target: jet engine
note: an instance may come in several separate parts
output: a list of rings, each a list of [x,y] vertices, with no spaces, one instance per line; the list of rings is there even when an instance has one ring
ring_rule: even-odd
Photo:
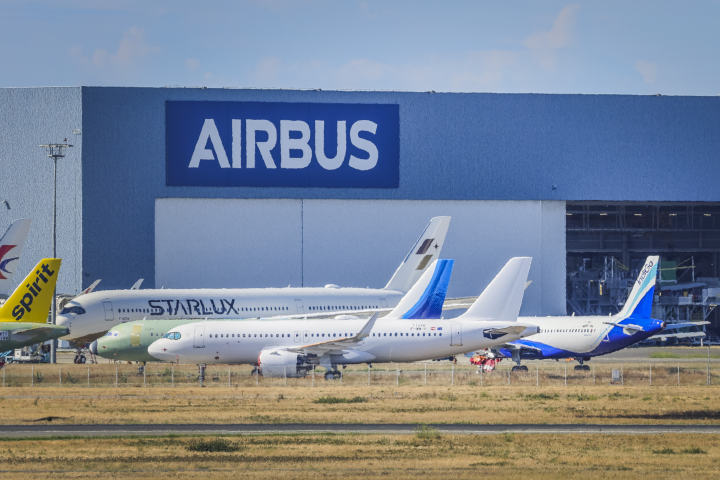
[[[258,373],[264,377],[302,377],[307,374],[308,370],[312,369],[312,365],[306,363],[306,357],[305,355],[279,349],[278,350],[271,349],[261,351],[258,360]]]

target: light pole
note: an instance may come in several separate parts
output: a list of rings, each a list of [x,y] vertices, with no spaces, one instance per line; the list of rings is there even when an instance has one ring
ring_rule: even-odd
[[[61,144],[50,144],[40,145],[40,147],[46,149],[48,157],[53,158],[53,211],[52,244],[52,257],[57,259],[56,246],[56,209],[57,164],[57,160],[65,157],[65,149],[73,146],[66,143]],[[56,325],[56,309],[57,305],[56,298],[56,288],[55,288],[51,305],[51,324]],[[51,363],[55,365],[56,361],[57,338],[51,341]]]

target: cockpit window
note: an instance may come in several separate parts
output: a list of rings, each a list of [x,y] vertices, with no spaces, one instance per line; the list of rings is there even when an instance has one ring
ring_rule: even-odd
[[[170,332],[166,334],[165,334],[163,338],[174,340],[180,339],[181,338],[181,334],[178,332]]]
[[[82,307],[78,306],[66,306],[61,310],[60,314],[63,315],[71,313],[73,313],[77,315],[85,314],[87,312]]]

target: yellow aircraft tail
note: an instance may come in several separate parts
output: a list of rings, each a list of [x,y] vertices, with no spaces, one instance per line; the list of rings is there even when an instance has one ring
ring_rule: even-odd
[[[0,322],[46,323],[50,309],[62,259],[42,259],[10,296],[0,309]]]

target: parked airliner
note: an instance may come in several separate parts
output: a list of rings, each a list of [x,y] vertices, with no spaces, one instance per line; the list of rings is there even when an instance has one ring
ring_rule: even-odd
[[[428,270],[399,303],[386,317],[379,319],[377,312],[368,320],[316,320],[210,321],[188,324],[173,328],[164,337],[150,345],[148,353],[159,360],[201,364],[257,364],[259,374],[267,377],[304,376],[315,364],[327,368],[326,380],[339,376],[338,365],[379,362],[405,362],[442,358],[519,339],[537,333],[537,327],[519,323],[517,319],[531,262],[531,258],[515,258],[510,260],[464,315],[450,321],[424,318],[437,316],[442,306],[437,293],[446,290],[452,261],[441,260],[433,270]]]
[[[81,344],[88,343],[102,336],[113,326],[146,318],[167,320],[196,318],[223,319],[255,318],[276,316],[319,315],[331,312],[359,312],[393,308],[420,277],[430,264],[440,255],[451,217],[434,217],[427,226],[386,286],[382,289],[344,288],[333,285],[317,288],[197,289],[161,289],[96,291],[74,298],[66,303],[57,318],[57,324],[69,327],[72,333],[63,339]]]
[[[512,370],[528,370],[520,364],[523,359],[560,359],[575,358],[581,363],[574,368],[580,370],[590,369],[584,363],[593,357],[610,353],[627,347],[659,333],[666,327],[665,322],[650,318],[659,260],[659,256],[650,256],[642,269],[622,310],[614,316],[602,316],[520,317],[517,321],[538,327],[539,333],[531,339],[524,339],[505,343],[488,351],[479,353],[470,360],[487,371],[492,370],[497,362],[503,358],[510,358],[518,364]]]
[[[18,263],[31,226],[31,219],[18,219],[13,222],[0,240],[0,305],[3,299],[6,299],[13,280],[15,269]]]

